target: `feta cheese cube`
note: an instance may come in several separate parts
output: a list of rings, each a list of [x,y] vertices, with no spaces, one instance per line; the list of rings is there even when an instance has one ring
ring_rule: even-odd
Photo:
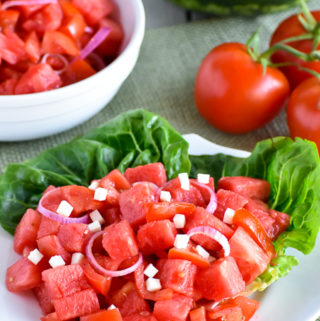
[[[35,249],[29,253],[28,257],[29,261],[30,261],[35,265],[37,265],[41,260],[44,256],[38,249]]]
[[[207,259],[211,256],[210,255],[202,246],[198,245],[196,247],[196,251],[197,251],[199,255]]]
[[[108,308],[107,310],[110,310],[117,309],[115,305],[111,304]]]
[[[66,201],[64,199],[59,205],[57,210],[56,212],[61,215],[65,217],[69,217],[71,214],[73,210],[73,206]]]
[[[61,266],[64,266],[65,265],[65,261],[63,259],[60,255],[55,255],[50,258],[49,263],[51,266],[53,268]]]
[[[101,223],[100,225],[99,221],[95,221],[91,223],[88,226],[88,230],[91,232],[97,232],[101,231]]]
[[[104,219],[98,210],[95,210],[89,214],[90,217],[93,222],[96,221],[97,221],[101,224],[104,224],[105,220]]]
[[[190,188],[190,183],[189,178],[187,173],[179,173],[178,175],[180,182],[181,188],[185,190],[189,190]]]
[[[204,174],[198,173],[197,178],[197,179],[199,183],[208,184],[210,180],[210,175],[208,174]]]
[[[174,224],[177,229],[180,229],[185,227],[186,220],[185,215],[181,214],[176,214],[173,219]]]
[[[96,180],[93,180],[89,186],[87,187],[92,190],[96,190],[98,188],[99,184],[100,183]]]
[[[161,191],[160,194],[160,199],[161,201],[165,201],[170,202],[171,200],[171,196],[170,192],[166,191]]]
[[[146,282],[146,287],[148,291],[153,292],[160,290],[161,290],[162,286],[161,287],[161,283],[159,279],[152,278],[148,278]]]
[[[235,212],[233,209],[229,208],[228,207],[225,211],[223,219],[223,223],[224,222],[228,224],[232,224],[233,223],[233,219]]]
[[[105,201],[107,197],[108,191],[107,189],[102,188],[98,187],[95,191],[94,198],[94,200],[101,201]]]
[[[153,264],[149,264],[144,271],[144,273],[147,277],[152,278],[158,273],[158,270]]]
[[[82,261],[84,257],[84,255],[82,253],[78,252],[74,253],[73,252],[71,260],[71,264],[80,264]]]
[[[186,249],[188,245],[190,237],[186,234],[177,234],[175,238],[174,245],[177,249]]]

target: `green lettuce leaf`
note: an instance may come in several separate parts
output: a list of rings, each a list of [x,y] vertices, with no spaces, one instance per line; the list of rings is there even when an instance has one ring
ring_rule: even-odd
[[[50,185],[59,186],[73,184],[88,185],[92,179],[101,177],[116,167],[122,171],[129,167],[160,161],[164,164],[169,178],[176,177],[179,172],[190,172],[190,162],[188,156],[188,144],[179,133],[175,131],[167,121],[160,116],[144,110],[134,110],[119,116],[81,137],[70,142],[50,149],[43,152],[36,157],[21,164],[12,164],[7,166],[0,178],[0,225],[12,234],[25,211],[28,207],[35,208],[44,190]]]

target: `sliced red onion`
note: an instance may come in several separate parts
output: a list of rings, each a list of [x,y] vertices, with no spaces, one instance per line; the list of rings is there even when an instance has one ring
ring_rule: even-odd
[[[111,29],[106,27],[101,27],[93,36],[87,44],[82,50],[80,53],[80,54],[74,61],[78,60],[79,59],[84,59],[91,53],[104,41],[111,31]]]
[[[41,5],[45,5],[55,3],[57,3],[57,0],[16,0],[18,1],[12,0],[14,1],[6,1],[2,4],[1,9],[1,10],[5,10],[9,8],[9,7],[18,6],[26,6]]]
[[[56,70],[58,69],[54,69],[54,71],[58,74],[60,74],[64,72],[67,68],[69,64],[68,60],[62,55],[60,54],[50,53],[46,53],[48,54],[44,54],[42,58],[40,63],[47,63],[47,59],[51,57],[55,57],[60,59],[64,65],[63,68]]]
[[[100,232],[95,233],[90,239],[86,246],[86,255],[89,261],[96,270],[101,273],[107,276],[114,277],[118,277],[126,275],[131,273],[135,271],[143,262],[143,257],[141,252],[139,253],[139,257],[136,263],[130,267],[123,270],[116,271],[108,270],[101,266],[96,260],[92,252],[92,249],[94,241],[100,236],[104,233],[104,231],[100,231]]]
[[[88,59],[90,63],[94,68],[95,69],[99,71],[106,67],[106,65],[102,58],[102,57],[97,54],[93,52],[89,54],[87,58]]]
[[[224,252],[225,257],[230,255],[230,247],[228,239],[221,233],[215,229],[211,227],[207,226],[200,226],[193,228],[188,231],[187,234],[191,237],[195,235],[204,235],[209,237],[219,243],[222,247],[224,251]]]
[[[90,220],[88,214],[84,215],[85,216],[75,218],[67,217],[62,216],[44,207],[43,204],[44,199],[58,188],[54,188],[43,195],[39,202],[37,209],[37,211],[48,218],[49,218],[62,224],[81,223],[88,224]]]
[[[205,184],[201,183],[195,180],[190,180],[191,184],[195,185],[195,186],[203,188],[207,190],[210,194],[210,200],[206,208],[207,211],[212,214],[214,213],[217,207],[217,199],[216,194],[212,188]]]

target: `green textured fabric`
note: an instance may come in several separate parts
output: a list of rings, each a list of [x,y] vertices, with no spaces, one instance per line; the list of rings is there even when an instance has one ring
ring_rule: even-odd
[[[251,150],[257,141],[277,135],[287,135],[288,131],[285,122],[284,112],[270,124],[252,133],[244,135],[232,135],[224,134],[213,128],[198,114],[193,101],[193,85],[196,72],[202,59],[211,48],[223,42],[230,41],[245,41],[256,28],[261,25],[262,46],[267,47],[270,36],[278,23],[295,10],[266,15],[255,18],[217,18],[170,27],[146,31],[145,37],[138,62],[134,70],[111,103],[102,111],[90,120],[79,126],[63,133],[39,140],[19,143],[0,143],[0,171],[10,162],[20,162],[36,155],[42,150],[67,141],[76,136],[82,134],[112,118],[121,112],[136,108],[143,108],[158,113],[163,116],[181,133],[197,133],[210,140],[222,145],[242,149]],[[309,8],[315,8],[318,0],[312,0]]]

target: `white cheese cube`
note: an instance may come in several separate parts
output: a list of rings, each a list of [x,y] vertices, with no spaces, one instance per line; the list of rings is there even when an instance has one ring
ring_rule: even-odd
[[[97,221],[101,224],[104,224],[105,220],[104,219],[98,210],[95,210],[89,214],[90,217],[93,222],[96,221]]]
[[[165,201],[170,202],[171,200],[171,196],[170,192],[166,191],[161,191],[160,194],[160,199],[161,201]]]
[[[152,278],[158,273],[158,270],[153,264],[149,264],[144,271],[144,273],[147,277]]]
[[[92,190],[96,190],[98,188],[99,184],[100,183],[96,180],[93,180],[89,186],[87,187]]]
[[[186,234],[177,234],[175,238],[174,245],[177,249],[186,249],[188,245],[190,237]]]
[[[108,308],[107,310],[110,310],[117,309],[115,305],[111,304]]]
[[[63,200],[59,205],[57,210],[56,212],[61,215],[65,217],[69,217],[71,214],[73,210],[73,209],[72,205],[67,202],[68,201]]]
[[[185,215],[181,214],[176,214],[173,219],[174,224],[177,229],[180,229],[185,227],[186,220]]]
[[[198,182],[204,184],[208,184],[210,180],[210,175],[208,174],[204,174],[198,173],[197,178]]]
[[[161,290],[162,287],[159,279],[152,278],[148,278],[146,282],[146,287],[148,291],[153,292],[160,290]]]
[[[82,253],[78,252],[74,253],[73,252],[71,260],[71,264],[80,264],[82,261],[84,257],[84,255]]]
[[[95,191],[94,198],[94,200],[101,201],[105,201],[107,197],[108,191],[107,189],[102,188],[98,187]]]
[[[233,223],[233,219],[235,212],[233,209],[229,208],[228,207],[225,211],[224,215],[223,220],[224,223],[231,224]]]
[[[41,260],[44,256],[38,249],[35,249],[29,253],[28,258],[34,265],[37,265]]]
[[[196,247],[196,251],[197,251],[199,255],[207,259],[211,256],[210,255],[202,246],[198,245]]]
[[[65,261],[63,259],[60,255],[55,255],[50,258],[49,263],[51,266],[53,268],[61,266],[64,266],[65,265]]]
[[[181,188],[185,190],[189,190],[190,188],[190,183],[189,178],[187,173],[179,173],[178,175],[180,182]]]
[[[101,231],[101,223],[100,225],[99,221],[95,221],[91,223],[88,226],[88,230],[91,232],[97,232]]]

